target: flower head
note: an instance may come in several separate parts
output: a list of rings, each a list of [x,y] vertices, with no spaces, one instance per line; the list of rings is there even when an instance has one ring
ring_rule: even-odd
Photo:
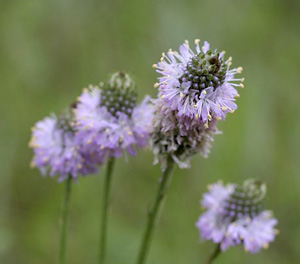
[[[81,147],[77,142],[74,129],[71,124],[72,120],[70,112],[67,112],[57,117],[53,115],[42,120],[36,123],[35,127],[33,128],[32,137],[30,143],[30,147],[32,147],[34,151],[34,157],[31,165],[38,167],[43,175],[50,174],[50,176],[54,176],[58,174],[60,181],[64,180],[70,176],[76,178],[80,175],[87,175],[96,172],[96,165],[93,157],[84,152]]]
[[[209,192],[205,194],[201,204],[207,211],[198,219],[197,226],[203,239],[211,240],[215,243],[220,244],[222,252],[226,250],[230,247],[243,244],[245,250],[254,253],[259,252],[261,248],[267,248],[270,242],[274,241],[276,233],[275,226],[277,222],[270,211],[265,210],[263,204],[266,193],[266,186],[262,182],[254,180],[246,180],[242,186],[230,184],[225,186],[221,183],[217,183],[211,186]]]
[[[200,40],[195,40],[196,48],[196,52],[191,50],[187,41],[180,47],[180,53],[170,50],[167,54],[163,53],[162,57],[159,63],[152,66],[162,75],[159,79],[159,82],[154,85],[158,90],[158,98],[156,101],[156,115],[151,136],[151,146],[156,157],[156,163],[160,157],[164,170],[167,156],[171,156],[176,163],[182,168],[189,167],[189,161],[192,156],[199,152],[205,157],[208,156],[214,135],[219,133],[217,126],[218,120],[225,119],[227,113],[236,111],[235,97],[239,97],[235,87],[243,87],[242,83],[244,79],[235,79],[234,75],[241,72],[243,68],[230,69],[231,63],[231,58],[224,60],[224,52],[219,53],[217,50],[211,50],[209,45],[206,41],[201,49],[199,45]]]
[[[159,88],[159,97],[163,99],[168,106],[170,111],[178,110],[178,116],[186,116],[195,119],[202,123],[206,124],[213,119],[224,119],[227,113],[234,112],[237,108],[235,101],[235,97],[239,96],[235,87],[243,87],[242,83],[244,79],[235,79],[234,75],[241,72],[243,68],[230,69],[232,58],[225,60],[224,56],[225,52],[219,52],[216,50],[211,50],[208,42],[204,42],[202,49],[199,45],[200,40],[195,40],[196,53],[190,47],[188,41],[181,45],[179,53],[171,50],[167,54],[163,53],[160,62],[154,65],[158,72],[163,76],[159,78],[159,82],[154,86]]]
[[[150,130],[153,117],[154,109],[151,103],[150,97],[145,97],[141,104],[137,104],[137,96],[135,90],[135,84],[129,76],[129,75],[123,72],[115,72],[107,83],[100,83],[100,88],[95,86],[90,86],[89,89],[85,89],[79,98],[77,106],[75,110],[76,122],[76,127],[78,130],[78,138],[86,151],[97,152],[106,152],[108,155],[118,157],[122,155],[123,151],[126,151],[132,155],[136,153],[135,147],[142,147],[146,146]]]

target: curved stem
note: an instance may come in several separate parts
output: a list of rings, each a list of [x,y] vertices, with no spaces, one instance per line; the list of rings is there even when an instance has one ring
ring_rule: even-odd
[[[220,244],[218,244],[215,250],[210,256],[207,262],[206,263],[206,264],[210,264],[218,257],[221,252]]]
[[[61,235],[60,246],[59,263],[61,264],[65,264],[66,262],[66,246],[67,236],[68,222],[70,206],[71,192],[72,182],[72,178],[70,175],[66,181],[65,186],[64,196],[62,206],[62,222]]]
[[[153,206],[151,210],[148,215],[148,220],[145,232],[143,238],[141,246],[138,257],[137,264],[144,264],[150,248],[151,241],[157,220],[160,209],[161,210],[163,203],[165,197],[171,180],[171,174],[173,167],[174,163],[171,157],[168,157],[167,167],[165,171],[164,171],[161,180],[160,178],[159,186]]]
[[[113,170],[115,158],[110,158],[107,163],[106,173],[105,177],[104,188],[102,206],[101,222],[100,233],[100,245],[99,260],[99,264],[104,264],[105,262],[106,245],[107,235],[107,221],[108,217],[109,199],[111,187],[112,172]]]

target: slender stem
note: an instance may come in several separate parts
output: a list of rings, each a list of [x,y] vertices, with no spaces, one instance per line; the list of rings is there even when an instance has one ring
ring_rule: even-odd
[[[166,170],[164,171],[161,180],[160,178],[159,186],[153,206],[151,210],[148,215],[148,220],[145,232],[143,238],[141,246],[138,257],[137,264],[144,264],[150,247],[151,241],[155,227],[159,212],[161,210],[163,203],[165,197],[171,180],[171,174],[173,167],[174,163],[170,156],[169,158],[168,156],[168,161]]]
[[[73,177],[69,176],[65,184],[64,196],[62,204],[62,220],[61,235],[60,246],[59,263],[61,264],[65,264],[66,262],[66,247],[67,237],[68,221],[70,208],[70,204],[72,185],[72,178]]]
[[[221,252],[220,244],[218,244],[216,248],[212,254],[210,256],[207,262],[206,263],[206,264],[210,264],[218,257]]]
[[[101,222],[100,233],[100,245],[99,260],[99,264],[104,264],[105,262],[106,245],[107,235],[107,222],[108,216],[109,200],[111,185],[112,173],[114,165],[115,158],[110,158],[107,163],[106,175],[105,176],[104,188],[102,206]]]

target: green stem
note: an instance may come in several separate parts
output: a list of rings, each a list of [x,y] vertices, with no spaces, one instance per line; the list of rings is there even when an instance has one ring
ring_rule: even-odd
[[[160,178],[159,186],[153,206],[151,210],[148,215],[148,220],[145,232],[143,238],[141,246],[138,257],[137,264],[144,264],[150,248],[151,241],[155,227],[159,212],[161,210],[163,203],[165,197],[171,180],[171,174],[173,167],[174,163],[170,156],[169,158],[168,156],[167,167],[165,171],[164,171],[161,180]]]
[[[65,186],[64,196],[62,206],[62,222],[61,235],[60,246],[59,263],[61,264],[65,264],[66,262],[66,246],[67,236],[68,222],[70,206],[71,192],[72,182],[72,178],[70,175],[66,181]]]
[[[114,165],[115,158],[110,158],[107,163],[106,175],[105,176],[104,188],[102,206],[101,224],[100,231],[100,249],[99,260],[99,264],[104,264],[105,262],[106,245],[107,235],[107,222],[108,216],[109,200],[111,185],[112,173]]]
[[[220,244],[218,244],[215,250],[210,256],[207,262],[206,263],[206,264],[210,264],[218,257],[221,252]]]

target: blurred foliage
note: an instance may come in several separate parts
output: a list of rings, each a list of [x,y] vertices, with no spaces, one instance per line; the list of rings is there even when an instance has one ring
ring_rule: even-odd
[[[157,95],[153,85],[158,75],[150,66],[159,59],[162,51],[166,51],[171,47],[175,50],[186,39],[201,38],[220,50],[225,49],[228,56],[233,56],[233,66],[244,66],[245,89],[240,91],[239,110],[220,125],[223,135],[217,136],[210,156],[207,160],[196,155],[190,170],[176,170],[164,212],[154,239],[148,264],[170,263],[174,264],[203,263],[214,246],[210,243],[200,243],[199,236],[194,224],[201,212],[199,201],[208,184],[221,179],[226,182],[240,182],[249,177],[257,177],[268,182],[268,207],[272,208],[279,221],[280,234],[268,250],[254,256],[235,248],[224,253],[216,263],[296,264],[300,261],[299,158],[300,141],[299,100],[300,22],[299,18],[300,2],[296,0],[281,1],[277,0],[211,1],[195,0],[179,1],[114,0],[108,1],[84,0],[0,0],[0,121],[1,144],[0,149],[1,166],[0,189],[0,263],[10,264],[25,263],[56,263],[58,250],[59,222],[63,185],[50,178],[43,179],[37,171],[29,168],[32,152],[28,147],[31,125],[52,111],[57,112],[74,101],[84,87],[106,79],[110,72],[121,69],[131,72],[135,77],[139,90],[140,98],[146,94]],[[109,263],[133,263],[143,231],[147,209],[152,202],[160,172],[159,166],[152,166],[152,154],[145,149],[136,157],[121,158],[117,163],[113,186],[109,235]],[[96,263],[98,243],[100,204],[103,174],[80,179],[73,189],[71,222],[68,249],[68,262],[73,264]]]

